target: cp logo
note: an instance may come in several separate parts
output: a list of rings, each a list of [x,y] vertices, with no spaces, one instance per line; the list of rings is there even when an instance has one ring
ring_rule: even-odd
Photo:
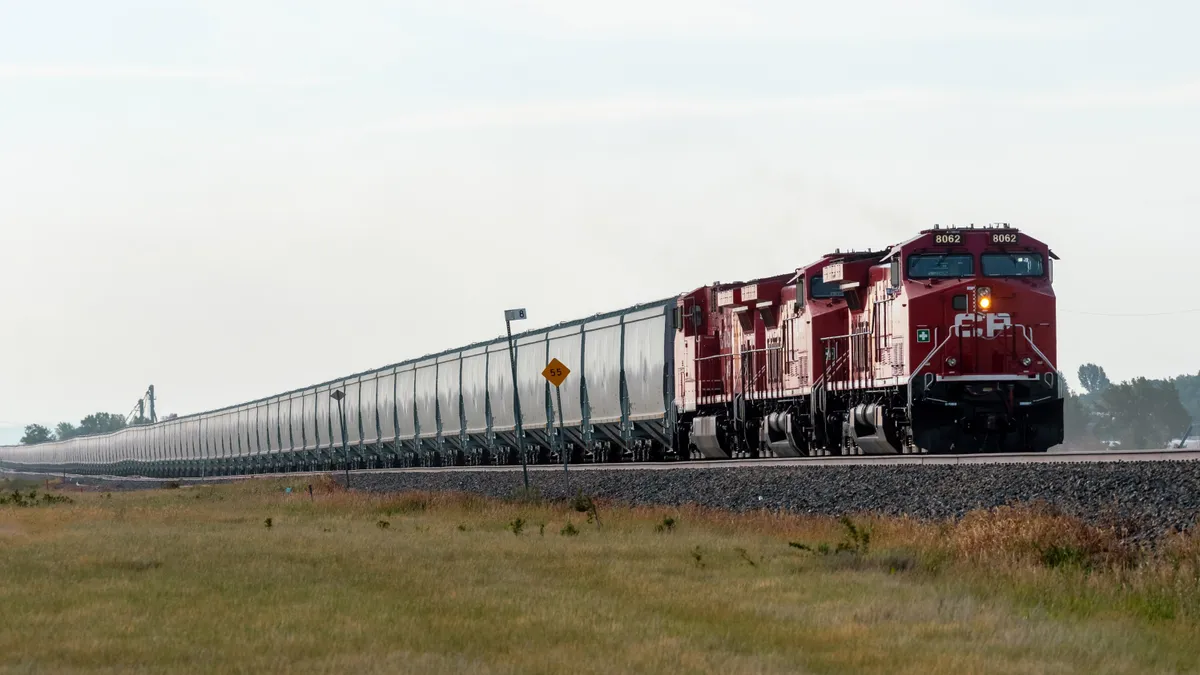
[[[960,335],[982,337],[986,339],[992,339],[1013,325],[1009,313],[962,313],[955,316],[954,330]]]

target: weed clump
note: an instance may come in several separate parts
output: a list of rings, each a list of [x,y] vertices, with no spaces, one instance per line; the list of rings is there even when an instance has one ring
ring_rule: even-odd
[[[525,525],[525,520],[521,518],[517,518],[509,523],[509,528],[514,534],[519,536]]]
[[[1070,566],[1084,568],[1089,567],[1088,552],[1070,545],[1058,545],[1052,544],[1040,551],[1040,562],[1047,567],[1053,568]]]
[[[391,499],[385,500],[378,510],[385,516],[393,516],[398,514],[415,513],[422,513],[428,510],[430,506],[429,500],[422,496],[411,494],[405,494]]]
[[[594,500],[589,496],[584,495],[580,489],[575,497],[572,498],[570,504],[572,509],[578,512],[587,514],[587,523],[592,524],[601,525],[597,506]]]
[[[560,535],[565,536],[575,536],[579,534],[579,531],[572,523],[568,522],[560,531]]]
[[[570,507],[577,512],[582,513],[589,512],[594,506],[593,500],[588,496],[583,495],[581,490],[578,490],[576,496],[570,499]]]
[[[856,525],[848,516],[842,516],[839,520],[846,532],[846,538],[831,549],[830,544],[822,542],[813,547],[801,542],[789,542],[789,547],[824,556],[836,554],[846,553],[856,557],[864,557],[868,554],[871,535],[871,529]]]
[[[264,520],[264,523],[265,527],[269,529],[273,526],[273,521],[271,517],[269,517]]]
[[[662,521],[655,526],[655,531],[660,533],[667,532],[673,532],[676,525],[676,521],[673,517],[667,516],[662,519]]]
[[[67,503],[73,503],[72,499],[65,495],[56,495],[48,492],[39,494],[36,490],[30,490],[27,494],[17,490],[13,490],[9,495],[0,495],[0,505],[11,505],[19,507],[31,507]]]
[[[842,516],[839,521],[843,525],[847,532],[847,540],[839,543],[835,552],[847,551],[856,555],[861,555],[865,556],[868,552],[871,534],[870,529],[858,527],[848,516]]]
[[[1087,569],[1098,567],[1134,567],[1141,556],[1137,548],[1123,540],[1116,528],[1092,525],[1043,503],[1025,506],[1005,506],[969,513],[952,529],[947,538],[949,546],[958,558],[977,563],[1035,563],[1049,568],[1072,567]]]
[[[376,526],[380,529],[386,529],[390,527],[390,522],[382,519],[376,522]]]
[[[737,547],[733,549],[739,556],[743,560],[753,567],[757,565],[749,556],[747,552],[744,548]]]

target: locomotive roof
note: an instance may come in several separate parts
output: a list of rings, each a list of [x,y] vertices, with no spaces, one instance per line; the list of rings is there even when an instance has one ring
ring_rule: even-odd
[[[851,262],[860,261],[866,259],[876,259],[881,258],[888,253],[889,249],[884,249],[876,250],[840,252],[836,251],[834,253],[826,254],[821,260],[813,264],[818,264],[821,262]]]
[[[927,235],[942,232],[986,232],[999,231],[1019,233],[1019,229],[1006,223],[1000,223],[981,227],[977,227],[973,224],[965,226],[956,226],[952,225],[944,227],[938,225],[922,230],[916,235],[891,247],[887,254],[881,258],[881,262],[886,261],[899,254],[902,248]],[[1056,260],[1060,259],[1054,252],[1047,247],[1050,258]],[[1040,243],[1045,244],[1040,240],[1032,238]]]
[[[724,290],[734,288],[739,288],[746,285],[753,284],[766,283],[776,281],[786,284],[786,280],[790,273],[781,274],[749,279],[742,281],[735,281],[725,282],[715,281],[705,286],[699,287],[688,293],[693,293],[698,290],[709,288],[720,290]]]
[[[843,252],[837,251],[826,254],[816,261],[797,269],[795,273],[788,279],[785,285],[793,285],[810,270],[817,267],[822,267],[834,262],[856,262],[864,260],[878,260],[888,253],[888,248],[879,250],[855,251]]]

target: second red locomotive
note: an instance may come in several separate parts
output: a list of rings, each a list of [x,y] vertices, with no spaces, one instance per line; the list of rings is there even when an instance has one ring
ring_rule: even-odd
[[[1054,255],[1045,244],[1009,226],[925,229],[912,239],[877,252],[831,253],[791,274],[703,287],[681,296],[676,311],[676,406],[678,413],[678,447],[696,458],[912,453],[1042,452],[1062,442],[1064,385],[1056,365],[1055,298],[1052,287]]]

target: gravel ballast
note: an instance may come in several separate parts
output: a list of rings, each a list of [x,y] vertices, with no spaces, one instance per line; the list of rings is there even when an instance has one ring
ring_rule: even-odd
[[[808,514],[833,515],[871,513],[933,519],[957,518],[974,509],[1041,501],[1092,522],[1118,520],[1141,536],[1151,536],[1171,529],[1186,530],[1200,520],[1200,461],[1138,461],[1134,462],[813,466],[772,466],[741,468],[571,471],[569,480],[562,470],[530,470],[530,485],[545,499],[564,499],[581,492],[594,498],[630,504],[671,506],[687,504],[738,511],[762,508]],[[355,472],[350,475],[353,488],[377,492],[426,491],[461,491],[505,499],[520,493],[523,483],[521,470],[508,471],[467,471]],[[168,482],[71,477],[67,480],[116,490],[159,487]],[[179,483],[201,482],[186,478]]]
[[[974,509],[1041,501],[1092,522],[1118,520],[1144,534],[1187,529],[1200,520],[1200,461],[1116,463],[1071,463],[810,467],[765,467],[708,469],[579,471],[571,474],[569,488],[563,471],[530,471],[530,484],[544,499],[568,498],[580,491],[592,497],[639,505],[696,505],[737,511],[760,508],[833,516],[854,513],[874,513],[932,519],[958,518]],[[353,487],[375,491],[456,490],[496,497],[510,497],[523,487],[521,472],[482,472],[369,474],[352,476]]]

